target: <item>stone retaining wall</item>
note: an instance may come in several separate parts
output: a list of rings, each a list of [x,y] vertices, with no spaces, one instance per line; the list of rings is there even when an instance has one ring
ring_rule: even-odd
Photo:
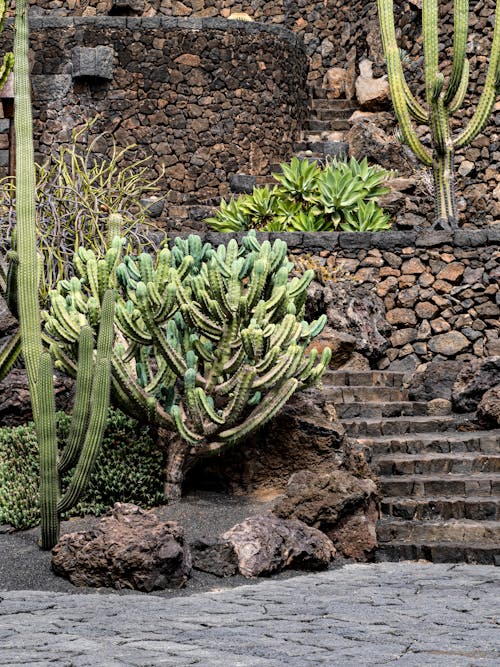
[[[31,43],[33,51],[34,131],[38,158],[43,160],[49,151],[70,139],[72,130],[97,114],[102,115],[90,133],[95,136],[104,131],[112,132],[119,146],[138,145],[130,156],[132,160],[152,156],[153,177],[165,165],[165,174],[159,184],[169,203],[201,203],[206,200],[218,202],[229,191],[229,175],[235,172],[262,173],[272,163],[288,159],[304,118],[307,102],[305,84],[307,62],[302,42],[292,33],[278,26],[268,26],[217,19],[132,18],[104,17],[96,18],[43,17],[31,19]],[[95,145],[98,155],[108,153],[111,143],[109,135]]]
[[[411,370],[433,359],[457,359],[465,362],[473,358],[500,354],[500,225],[496,224],[484,230],[460,230],[453,233],[429,231],[418,234],[413,232],[357,233],[317,233],[259,234],[259,240],[279,237],[286,241],[292,254],[309,254],[327,266],[339,266],[350,273],[350,279],[371,285],[375,293],[383,300],[387,313],[387,320],[392,325],[391,346],[379,363],[378,368],[396,370]],[[214,244],[226,243],[232,235],[209,232],[204,238]]]

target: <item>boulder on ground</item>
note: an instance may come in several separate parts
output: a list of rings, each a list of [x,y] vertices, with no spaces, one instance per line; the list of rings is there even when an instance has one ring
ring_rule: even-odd
[[[460,412],[472,412],[476,410],[484,394],[491,389],[500,383],[500,356],[494,356],[480,359],[474,359],[460,371],[453,386],[452,399],[454,409]]]
[[[213,539],[203,538],[205,539],[198,539],[189,544],[193,561],[193,568],[205,572],[221,577],[225,577],[235,575],[238,569],[238,558],[232,544],[228,541],[217,538]]]
[[[223,534],[222,538],[232,544],[238,556],[238,567],[241,574],[246,577],[253,577],[267,575],[288,568],[307,570],[318,570],[325,569],[335,555],[335,548],[327,536],[315,528],[310,527],[298,520],[286,520],[270,515],[258,515],[247,519]]]
[[[430,361],[423,371],[415,373],[412,377],[408,389],[410,400],[419,401],[429,401],[435,399],[451,399],[452,390],[458,374],[463,367],[463,362],[452,360]]]
[[[478,406],[477,411],[477,417],[480,424],[486,428],[500,428],[500,384],[496,385],[496,386],[484,393]]]
[[[191,554],[184,540],[183,528],[175,521],[163,521],[135,505],[126,503],[115,503],[114,507],[104,515],[93,529],[64,535],[53,549],[52,568],[58,574],[67,578],[76,586],[127,588],[148,592],[158,589],[183,587],[191,571]]]
[[[322,531],[331,539],[337,551],[345,557],[365,562],[371,555],[377,544],[376,531],[378,492],[377,484],[370,478],[360,478],[343,469],[338,469],[319,473],[303,470],[291,476],[284,499],[276,505],[273,511],[279,517],[299,520]]]

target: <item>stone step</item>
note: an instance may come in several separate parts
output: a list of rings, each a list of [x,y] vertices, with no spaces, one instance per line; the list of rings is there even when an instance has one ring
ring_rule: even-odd
[[[342,419],[349,419],[358,418],[362,419],[389,418],[404,416],[422,416],[427,415],[428,402],[404,401],[393,402],[379,401],[367,401],[365,402],[355,402],[340,404],[336,406],[337,416]]]
[[[376,418],[344,419],[340,420],[345,429],[348,436],[353,438],[369,436],[394,435],[401,435],[411,433],[428,433],[443,432],[457,429],[463,425],[467,420],[469,416],[457,415],[450,415],[441,417],[435,416],[396,417],[390,418]]]
[[[379,475],[385,476],[390,475],[418,475],[484,473],[500,473],[500,454],[490,454],[467,452],[458,456],[454,453],[446,454],[427,453],[423,454],[392,454],[374,457],[375,467],[375,472]]]
[[[447,521],[437,520],[405,520],[390,518],[383,518],[377,522],[377,538],[380,545],[394,541],[399,542],[424,543],[430,541],[465,543],[494,543],[500,549],[500,521],[475,521],[467,519],[452,519]]]
[[[419,434],[412,433],[396,436],[391,435],[376,437],[366,437],[360,438],[356,441],[365,448],[371,451],[372,458],[376,460],[379,456],[391,453],[398,454],[418,454],[424,452],[449,453],[478,452],[495,454],[500,452],[500,429],[490,431],[470,431],[425,433]]]
[[[500,550],[498,546],[490,543],[466,543],[462,542],[430,541],[416,544],[404,541],[398,542],[394,541],[380,546],[375,553],[375,562],[389,561],[394,562],[404,560],[425,560],[436,563],[462,563],[492,565],[498,565],[500,557]]]
[[[294,153],[299,157],[305,158],[318,161],[323,164],[324,160],[328,157],[330,158],[335,157],[341,158],[347,156],[349,151],[349,146],[346,142],[341,140],[329,141],[312,141],[304,140],[294,145]]]
[[[349,121],[345,119],[329,120],[324,120],[308,119],[306,122],[306,127],[308,131],[322,132],[339,131],[346,131],[350,130],[351,125]]]
[[[420,475],[380,476],[379,481],[383,497],[392,496],[405,497],[417,497],[424,498],[430,496],[487,496],[500,497],[500,474],[496,473],[484,472],[486,473]]]
[[[407,391],[397,387],[373,386],[341,386],[337,387],[324,385],[323,392],[323,396],[333,401],[340,402],[348,404],[356,402],[384,401],[399,402],[407,400]]]
[[[358,108],[354,106],[346,107],[332,107],[327,107],[312,109],[309,116],[309,119],[314,120],[323,120],[327,121],[332,120],[347,120]]]
[[[426,520],[441,519],[445,520],[454,519],[468,519],[477,521],[492,520],[500,520],[500,498],[492,496],[436,496],[422,498],[412,498],[387,496],[381,502],[381,510],[383,514],[397,518],[409,520],[414,519]]]
[[[342,99],[324,99],[324,96],[320,93],[321,89],[313,89],[310,101],[310,105],[311,109],[347,109],[352,107],[356,108],[352,100]]]
[[[322,380],[324,386],[369,386],[402,387],[407,374],[403,372],[385,371],[369,370],[371,371],[335,371],[327,370],[323,376]]]

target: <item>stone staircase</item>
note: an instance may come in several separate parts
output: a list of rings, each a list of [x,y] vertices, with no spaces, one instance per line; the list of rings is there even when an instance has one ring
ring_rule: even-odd
[[[380,482],[382,495],[381,512],[377,529],[379,545],[376,555],[378,561],[414,560],[423,559],[438,562],[460,562],[500,564],[500,430],[476,431],[470,415],[432,415],[427,413],[427,402],[409,401],[404,385],[405,373],[385,371],[353,372],[336,371],[326,374],[323,383],[326,396],[335,403],[337,413],[349,436],[362,446]]]
[[[345,140],[347,133],[351,127],[349,119],[352,114],[357,108],[352,100],[342,99],[328,99],[321,97],[322,93],[321,89],[313,89],[311,92],[309,112],[309,116],[300,142],[294,146],[295,154],[299,157],[318,160],[322,162],[329,157],[342,157],[348,154],[348,145]]]

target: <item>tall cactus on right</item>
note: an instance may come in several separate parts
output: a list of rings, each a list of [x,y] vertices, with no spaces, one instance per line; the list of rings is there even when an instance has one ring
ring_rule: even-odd
[[[444,76],[439,70],[438,0],[422,0],[422,26],[425,67],[425,84],[426,108],[415,98],[406,82],[397,44],[394,21],[393,0],[378,0],[379,19],[393,105],[405,142],[424,165],[432,167],[435,191],[436,216],[435,228],[449,230],[457,227],[458,221],[454,181],[454,159],[455,151],[468,145],[484,129],[500,89],[500,0],[496,2],[495,26],[489,64],[484,87],[475,112],[466,126],[458,135],[453,137],[450,126],[450,117],[462,107],[467,91],[469,80],[469,62],[466,55],[469,7],[469,0],[454,0],[454,30],[453,59],[451,73],[447,86],[444,85]],[[418,123],[429,125],[432,149],[427,148],[420,140],[412,123],[412,119]]]

